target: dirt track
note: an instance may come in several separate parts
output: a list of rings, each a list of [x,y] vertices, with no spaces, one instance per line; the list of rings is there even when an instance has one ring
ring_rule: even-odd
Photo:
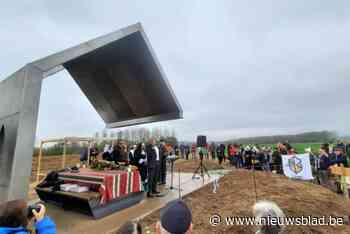
[[[251,208],[255,201],[255,196],[253,184],[253,175],[251,171],[241,170],[236,170],[220,180],[220,187],[217,194],[212,194],[212,185],[208,185],[197,191],[185,197],[185,201],[190,207],[193,213],[194,233],[200,234],[225,233],[254,233],[254,227],[250,226],[231,226],[221,225],[214,227],[209,225],[209,217],[213,214],[220,214],[222,217],[227,216],[251,216]],[[283,176],[260,172],[256,172],[258,200],[271,200],[276,202],[283,210],[287,216],[311,216],[315,217],[326,216],[333,216],[348,217],[350,214],[350,201],[320,186],[306,182],[297,181],[293,181]],[[288,226],[284,233],[350,233],[350,225],[348,220],[346,225],[330,227],[331,226]],[[159,218],[159,210],[146,217],[142,222],[143,226],[153,229],[155,223]]]

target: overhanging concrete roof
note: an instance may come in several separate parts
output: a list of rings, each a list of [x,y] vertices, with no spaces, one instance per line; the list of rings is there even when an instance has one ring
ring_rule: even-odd
[[[158,121],[182,118],[182,110],[176,98],[160,65],[144,31],[140,23],[128,27],[95,39],[32,63],[30,64],[42,70],[45,77],[66,68],[76,82],[109,128],[125,126]]]
[[[35,139],[40,98],[43,79],[64,69],[68,71],[109,128],[126,126],[165,120],[182,118],[182,110],[175,96],[140,24],[136,24],[87,42],[39,60],[28,64],[4,80],[0,84],[0,201],[22,198],[27,198],[28,180],[31,174],[32,158]]]

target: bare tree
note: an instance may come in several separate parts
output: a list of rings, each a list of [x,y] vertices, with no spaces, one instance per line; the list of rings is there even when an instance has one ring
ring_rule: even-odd
[[[108,137],[108,133],[106,129],[103,129],[102,134],[102,138],[107,138]]]
[[[130,132],[131,136],[131,141],[134,143],[138,142],[137,134],[137,130],[138,129],[134,128],[132,129],[131,130],[131,134]]]
[[[145,134],[146,141],[149,141],[151,137],[151,131],[148,129],[146,129],[146,136]]]
[[[123,138],[123,132],[122,131],[118,131],[117,135],[117,139],[120,140]]]
[[[161,131],[160,128],[156,127],[155,126],[152,130],[151,137],[157,140],[159,140],[161,135]]]
[[[176,134],[175,129],[172,129],[171,137],[176,138]]]

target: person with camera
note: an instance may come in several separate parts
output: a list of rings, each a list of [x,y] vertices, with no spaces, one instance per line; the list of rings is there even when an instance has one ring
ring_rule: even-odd
[[[36,204],[28,207],[26,201],[22,200],[14,200],[0,204],[0,234],[24,234],[31,233],[30,229],[28,229],[28,224],[34,222],[33,226],[36,234],[55,234],[57,233],[55,224],[49,217],[45,215],[46,209],[43,204]]]

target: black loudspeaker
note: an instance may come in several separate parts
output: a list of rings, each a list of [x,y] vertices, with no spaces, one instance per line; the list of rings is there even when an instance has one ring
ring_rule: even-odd
[[[201,136],[197,136],[197,147],[206,147],[207,145],[207,141],[206,136],[200,135]]]

